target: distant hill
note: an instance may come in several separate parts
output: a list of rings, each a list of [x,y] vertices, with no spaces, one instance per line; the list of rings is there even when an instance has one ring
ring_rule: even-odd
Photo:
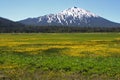
[[[25,26],[23,24],[9,20],[4,18],[0,17],[0,27],[5,27],[3,28],[8,27],[20,27]]]
[[[4,18],[0,17],[0,33],[7,33],[20,32],[24,31],[25,25],[20,23],[9,20]]]
[[[69,8],[59,13],[55,14],[51,14],[42,16],[35,18],[30,18],[23,20],[19,21],[19,22],[24,24],[27,25],[42,26],[71,26],[75,27],[73,26],[77,27],[75,26],[80,27],[120,27],[120,24],[118,23],[113,22],[99,16],[87,10],[76,7],[71,7],[73,8]]]

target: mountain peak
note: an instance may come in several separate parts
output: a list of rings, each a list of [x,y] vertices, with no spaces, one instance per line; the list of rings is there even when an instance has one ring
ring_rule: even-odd
[[[87,10],[80,8],[73,6],[75,7],[69,8],[59,13],[61,14],[68,15],[75,16],[84,17],[82,16],[89,17],[100,17],[95,14]]]
[[[74,8],[77,8],[75,5]]]

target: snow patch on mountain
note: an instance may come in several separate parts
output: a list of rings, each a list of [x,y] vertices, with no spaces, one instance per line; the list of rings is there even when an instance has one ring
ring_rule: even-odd
[[[84,16],[85,17],[100,17],[96,15],[97,14],[92,13],[89,11],[85,10],[81,8],[76,7],[72,7],[72,8],[67,9],[57,14],[60,15],[72,16],[80,18]]]
[[[62,23],[63,21],[67,24],[69,23],[67,22],[72,23],[73,23],[75,19],[79,19],[78,18],[82,20],[84,17],[88,17],[86,18],[93,17],[100,17],[98,16],[93,13],[90,13],[92,12],[79,8],[75,7],[71,7],[73,8],[70,8],[58,13],[59,14],[54,14],[46,15],[42,17],[39,17],[39,22],[40,22],[45,19],[45,21],[46,19],[48,23],[56,22],[57,21],[59,23],[64,24]],[[70,19],[68,21],[65,19]],[[87,21],[86,22],[87,24]]]

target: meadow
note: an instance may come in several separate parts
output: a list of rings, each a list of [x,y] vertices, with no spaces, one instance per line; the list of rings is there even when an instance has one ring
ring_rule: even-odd
[[[18,33],[2,34],[1,32],[0,37],[0,80],[120,80],[120,33],[29,33],[31,34],[23,33]]]

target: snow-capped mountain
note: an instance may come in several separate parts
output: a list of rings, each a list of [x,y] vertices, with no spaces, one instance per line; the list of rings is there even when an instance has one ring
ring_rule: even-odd
[[[97,15],[89,11],[76,7],[71,7],[73,8],[70,8],[56,14],[51,14],[42,16],[35,18],[29,18],[24,20],[18,21],[21,23],[28,25],[43,26],[78,26],[82,27],[86,26],[93,27],[114,27],[118,26],[116,27],[120,26],[120,24],[112,22]]]

